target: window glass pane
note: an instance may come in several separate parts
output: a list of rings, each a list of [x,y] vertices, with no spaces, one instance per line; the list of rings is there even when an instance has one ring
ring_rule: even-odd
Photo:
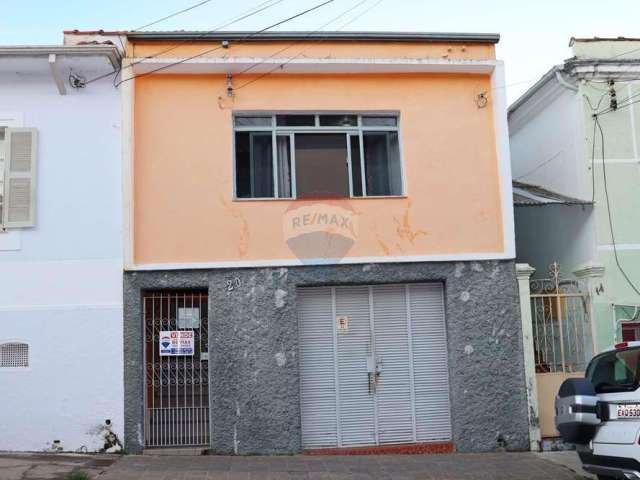
[[[278,194],[279,198],[291,198],[292,194],[291,183],[291,159],[290,138],[287,134],[286,136],[277,136],[276,142],[277,148],[277,156],[278,188]]]
[[[593,385],[596,393],[607,393],[633,391],[637,389],[639,384],[640,364],[640,348],[631,348],[626,350],[613,351],[594,357],[587,369],[586,377]]]
[[[361,166],[360,145],[359,136],[355,135],[350,135],[351,168],[352,172],[352,180],[353,196],[362,196],[362,185]]]
[[[301,115],[293,114],[291,115],[277,115],[276,120],[277,126],[315,126],[315,115]]]
[[[391,116],[362,116],[362,122],[363,126],[397,126],[397,117]]]
[[[271,132],[236,132],[236,193],[238,198],[268,198],[274,196],[273,175],[273,162],[272,139]]]
[[[366,191],[368,196],[402,195],[402,184],[398,137],[397,132],[366,132],[363,135],[364,143]]]
[[[319,115],[319,122],[320,126],[328,126],[347,127],[357,127],[357,115]]]
[[[295,134],[295,141],[296,183],[297,198],[340,198],[349,197],[349,190],[347,156],[347,138],[345,134]]]
[[[262,117],[255,116],[251,117],[247,116],[235,116],[235,126],[239,127],[250,126],[263,126],[268,127],[272,126],[272,116],[260,116]]]

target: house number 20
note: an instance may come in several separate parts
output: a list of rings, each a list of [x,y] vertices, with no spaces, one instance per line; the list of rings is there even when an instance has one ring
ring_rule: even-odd
[[[236,277],[235,278],[226,280],[226,288],[229,292],[234,290],[240,287],[241,286],[241,282],[240,278]]]

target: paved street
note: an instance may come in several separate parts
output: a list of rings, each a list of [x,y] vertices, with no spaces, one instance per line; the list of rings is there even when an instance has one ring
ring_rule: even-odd
[[[336,480],[473,480],[579,480],[585,478],[562,465],[534,454],[526,453],[493,453],[487,454],[345,456],[289,456],[267,457],[191,456],[126,456],[122,457],[54,454],[50,455],[39,454],[33,455],[9,454],[0,455],[0,480],[65,480],[72,471],[86,472],[91,479],[110,480]]]

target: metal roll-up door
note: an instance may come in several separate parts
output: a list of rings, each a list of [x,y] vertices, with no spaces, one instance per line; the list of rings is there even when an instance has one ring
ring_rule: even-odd
[[[406,289],[404,285],[372,287],[372,295],[375,342],[375,355],[380,373],[376,387],[378,419],[378,443],[383,444],[405,443],[414,441],[414,428],[413,407],[411,391],[411,363],[406,301]]]
[[[408,286],[408,299],[412,337],[412,344],[416,431],[416,440],[419,442],[451,439],[450,402],[446,328],[442,284],[419,284]]]
[[[336,307],[336,316],[349,316],[348,329],[343,333],[337,333],[338,357],[339,399],[340,419],[340,446],[351,446],[375,444],[376,440],[375,409],[375,397],[370,393],[367,371],[367,357],[371,355],[373,350],[371,335],[369,288],[365,287],[348,287],[335,289]]]
[[[298,290],[298,306],[300,337],[300,352],[302,443],[304,448],[314,448],[407,443],[451,439],[446,329],[444,314],[443,289],[441,284],[412,284],[404,285],[304,288]]]
[[[308,448],[337,445],[336,379],[334,357],[334,327],[331,288],[299,289],[298,296],[298,304],[300,351],[300,381],[302,428],[303,445]]]

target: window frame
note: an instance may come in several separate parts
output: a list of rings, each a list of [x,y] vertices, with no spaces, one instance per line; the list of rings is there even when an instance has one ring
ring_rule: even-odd
[[[234,111],[232,117],[232,171],[233,179],[232,194],[234,201],[268,201],[298,200],[296,182],[295,134],[331,133],[336,134],[344,134],[346,139],[348,170],[349,194],[348,199],[375,199],[406,198],[407,194],[401,125],[401,117],[399,111]],[[237,192],[236,151],[236,132],[271,132],[272,138],[272,149],[274,197],[238,197]],[[401,181],[401,193],[396,195],[367,195],[366,186],[364,147],[364,132],[395,132],[398,136],[398,150]],[[278,173],[277,136],[289,136],[290,140],[291,183],[291,197],[279,197]],[[350,136],[357,136],[359,140],[361,181],[362,196],[353,196],[353,175],[350,142]],[[315,126],[277,126],[276,115],[315,115]],[[342,127],[320,125],[320,119],[321,115],[352,115],[357,116],[357,125]],[[271,126],[235,126],[236,117],[252,117],[271,117]],[[379,116],[396,117],[396,126],[363,126],[362,117],[381,117]]]

